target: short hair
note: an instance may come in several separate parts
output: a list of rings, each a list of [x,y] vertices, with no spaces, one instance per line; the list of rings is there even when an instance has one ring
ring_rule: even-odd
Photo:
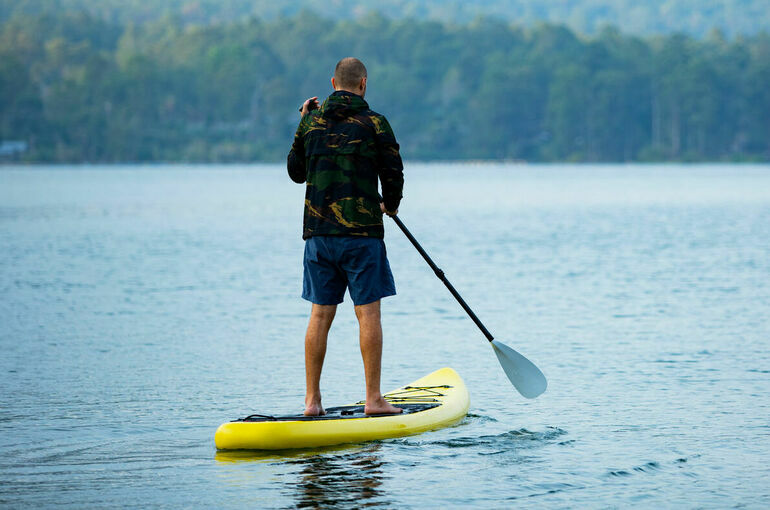
[[[367,71],[365,66],[359,59],[352,57],[346,57],[339,61],[335,67],[334,78],[338,86],[344,89],[356,89],[363,78],[367,77]]]

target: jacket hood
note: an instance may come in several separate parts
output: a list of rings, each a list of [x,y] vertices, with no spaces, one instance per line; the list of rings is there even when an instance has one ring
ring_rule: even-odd
[[[320,109],[320,114],[323,118],[331,120],[339,120],[347,118],[369,109],[368,105],[362,97],[352,93],[344,91],[336,91],[326,99]]]

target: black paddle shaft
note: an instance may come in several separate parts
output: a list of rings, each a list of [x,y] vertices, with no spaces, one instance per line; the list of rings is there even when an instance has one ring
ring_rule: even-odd
[[[403,223],[398,216],[394,215],[391,217],[422,256],[437,276],[445,285],[469,316],[479,328],[490,342],[495,339],[487,329],[449,281],[442,270],[436,265],[414,237]]]

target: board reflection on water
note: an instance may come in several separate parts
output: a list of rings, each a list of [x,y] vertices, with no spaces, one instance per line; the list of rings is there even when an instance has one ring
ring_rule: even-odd
[[[248,451],[218,451],[215,458],[221,465],[234,464],[253,463],[257,465],[257,469],[266,468],[283,484],[282,493],[293,498],[296,507],[345,508],[360,507],[393,506],[393,500],[388,498],[388,494],[383,486],[385,481],[389,477],[386,473],[387,467],[382,455],[382,443],[374,443],[365,445],[344,445],[319,449],[271,453]],[[242,472],[233,473],[238,481],[243,482]]]
[[[365,450],[347,454],[313,456],[289,462],[302,467],[297,490],[297,503],[299,507],[311,506],[330,507],[339,505],[344,507],[357,506],[371,506],[382,504],[387,506],[387,501],[381,501],[386,495],[382,489],[384,473],[384,462],[380,453],[380,445],[374,445]]]

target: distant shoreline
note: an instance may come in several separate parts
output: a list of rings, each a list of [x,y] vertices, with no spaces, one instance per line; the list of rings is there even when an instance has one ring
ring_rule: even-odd
[[[770,166],[770,161],[678,161],[588,162],[532,162],[516,160],[419,160],[404,160],[405,167],[414,166],[481,166],[546,167],[660,167],[670,166],[687,167],[755,166],[759,167]],[[269,167],[284,166],[285,162],[276,161],[272,162],[108,162],[104,163],[82,162],[69,163],[51,162],[0,162],[0,171],[12,168],[113,168],[129,167],[136,168],[151,168],[155,167],[176,168],[205,168],[222,167],[226,168],[245,167]]]

